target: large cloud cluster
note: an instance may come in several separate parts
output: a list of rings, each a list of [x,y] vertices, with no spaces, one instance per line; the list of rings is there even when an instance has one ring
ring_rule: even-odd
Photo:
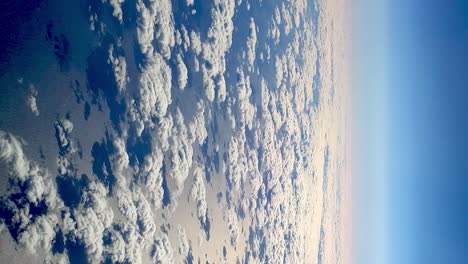
[[[57,168],[59,176],[54,180],[44,166],[27,158],[23,151],[25,143],[13,135],[0,131],[0,158],[7,166],[14,185],[9,194],[23,192],[20,202],[8,197],[1,200],[2,219],[15,240],[32,252],[43,249],[47,259],[81,251],[90,263],[107,262],[129,263],[194,261],[193,253],[200,259],[211,258],[213,254],[224,254],[218,260],[248,263],[264,262],[275,263],[334,262],[340,254],[339,225],[340,176],[344,171],[343,147],[343,84],[335,80],[339,46],[332,46],[337,36],[328,1],[313,3],[302,1],[271,4],[229,0],[214,0],[206,2],[138,0],[132,5],[121,0],[109,0],[89,6],[92,25],[99,26],[96,39],[105,41],[104,56],[115,87],[101,87],[114,98],[106,98],[107,105],[97,102],[98,109],[104,112],[122,107],[116,126],[105,125],[105,135],[91,147],[85,142],[81,148],[78,139],[90,140],[76,131],[82,123],[68,117],[55,120],[54,127],[58,147]],[[203,254],[203,247],[219,246],[219,241],[226,241],[224,248]],[[64,187],[74,189],[72,198],[64,195]],[[56,241],[62,241],[63,249],[53,253]],[[115,23],[107,25],[106,11]],[[108,32],[112,27],[120,27],[118,32]],[[32,111],[35,99],[27,101]],[[110,9],[96,8],[105,3]],[[136,14],[125,14],[134,7]]]
[[[36,250],[41,249],[50,250],[52,242],[55,236],[55,227],[58,221],[58,217],[52,212],[62,204],[58,196],[52,180],[47,170],[36,162],[29,160],[23,151],[24,143],[16,137],[3,131],[0,131],[0,160],[8,165],[12,187],[9,191],[10,195],[8,198],[2,197],[0,203],[1,213],[2,217],[9,215],[4,221],[15,239],[32,253],[36,253]],[[24,198],[18,198],[18,195],[24,195]]]

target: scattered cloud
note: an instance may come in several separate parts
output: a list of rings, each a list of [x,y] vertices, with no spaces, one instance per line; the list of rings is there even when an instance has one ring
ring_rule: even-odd
[[[37,100],[38,92],[34,85],[31,84],[30,86],[29,93],[26,98],[26,104],[34,115],[38,117],[40,113],[37,104]]]

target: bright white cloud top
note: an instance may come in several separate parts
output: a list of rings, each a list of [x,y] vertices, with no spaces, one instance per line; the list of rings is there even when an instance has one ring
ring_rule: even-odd
[[[32,90],[25,101],[38,120],[50,126],[27,124],[30,131],[37,125],[39,142],[33,135],[20,129],[0,126],[1,177],[9,178],[9,185],[2,188],[0,207],[1,230],[0,251],[9,249],[9,254],[0,253],[0,262],[19,255],[41,262],[79,263],[85,261],[93,264],[108,261],[115,263],[194,263],[199,262],[219,263],[345,263],[344,187],[348,171],[347,148],[348,82],[347,75],[346,8],[341,1],[298,1],[286,2],[217,0],[209,1],[112,1],[91,1],[83,16],[75,20],[83,37],[70,36],[71,57],[61,49],[61,37],[57,37],[60,70],[46,72],[58,81],[33,80],[40,87],[51,87],[47,92],[37,89]],[[62,98],[70,102],[47,108],[41,106],[41,116],[36,104],[36,97],[56,93],[61,82],[71,87]],[[47,26],[47,34],[70,33],[59,25]],[[42,143],[43,137],[55,135],[55,144]]]

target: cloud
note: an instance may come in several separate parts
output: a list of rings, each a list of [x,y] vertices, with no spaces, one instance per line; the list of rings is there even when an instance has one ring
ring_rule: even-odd
[[[249,35],[247,39],[247,54],[248,70],[252,72],[254,69],[254,65],[256,54],[256,46],[257,40],[256,27],[255,22],[253,18],[250,19],[249,30]]]
[[[57,140],[61,155],[69,154],[73,153],[77,150],[73,141],[70,136],[70,135],[73,130],[73,124],[70,120],[66,119],[60,119],[62,120],[58,120],[54,123],[55,131],[55,135]]]
[[[139,82],[138,97],[136,101],[135,99],[130,107],[133,108],[130,113],[130,116],[133,122],[137,123],[137,133],[140,137],[145,126],[153,127],[154,125],[152,121],[153,117],[160,118],[164,117],[167,113],[168,106],[171,104],[171,82],[172,80],[171,71],[169,67],[160,55],[156,53],[150,59],[142,71]]]
[[[124,56],[118,55],[114,55],[114,46],[110,45],[108,52],[109,56],[108,61],[108,63],[112,65],[113,73],[114,71],[114,76],[117,86],[118,89],[121,94],[125,91],[127,82],[128,82],[127,71],[127,66],[126,61]]]
[[[44,252],[49,252],[52,246],[52,242],[56,236],[55,228],[57,224],[57,218],[48,216],[41,216],[36,219],[36,221],[28,226],[25,231],[20,234],[19,239],[19,243],[23,245],[28,251],[32,253],[37,253],[36,249],[40,249],[39,252],[46,251]]]
[[[195,202],[196,208],[197,216],[202,227],[205,231],[206,235],[209,240],[210,236],[208,213],[208,208],[206,200],[206,192],[204,180],[204,176],[202,168],[199,165],[194,167],[194,174],[193,185],[190,193],[191,199]]]
[[[196,142],[200,145],[202,145],[207,137],[208,133],[205,124],[204,108],[204,104],[203,101],[198,101],[196,105],[196,111],[191,122],[189,124],[189,131],[190,137],[192,142]]]
[[[80,240],[79,241],[84,244],[89,262],[95,262],[100,260],[104,251],[103,236],[106,229],[110,228],[114,218],[114,214],[112,209],[107,202],[106,198],[108,194],[106,187],[102,184],[98,182],[91,182],[85,192],[83,201],[84,209],[80,211],[75,211],[73,215],[74,215],[76,225],[72,232],[75,238]]]
[[[23,152],[22,144],[19,139],[10,134],[0,130],[0,159],[10,165],[11,171],[14,176],[18,177],[21,181],[25,181],[30,169],[30,163]]]
[[[113,7],[113,16],[117,18],[120,23],[122,23],[123,13],[122,11],[122,7],[121,7],[125,0],[109,0],[110,5]]]
[[[31,83],[30,87],[30,91],[27,97],[26,98],[26,104],[34,115],[37,116],[41,115],[40,114],[37,104],[37,100],[38,92],[36,88]]]
[[[225,85],[224,74],[226,67],[225,56],[232,44],[232,35],[234,28],[232,19],[235,12],[235,1],[231,0],[223,1],[217,0],[212,4],[211,15],[211,23],[208,29],[207,36],[209,41],[205,42],[202,42],[202,47],[201,54],[204,62],[201,67],[206,98],[211,102],[214,101],[216,92],[218,94],[217,99],[220,103],[225,100],[226,89]],[[197,44],[193,41],[192,42],[192,46]]]
[[[186,233],[184,228],[179,225],[177,227],[178,249],[178,251],[180,255],[184,257],[188,256],[190,249],[189,241],[188,241]]]
[[[110,233],[110,242],[108,247],[106,247],[105,252],[106,256],[110,257],[110,260],[114,263],[123,263],[126,259],[127,258],[126,253],[126,246],[125,241],[122,235],[118,232],[114,230],[113,229]]]
[[[162,151],[158,148],[155,148],[153,152],[145,157],[144,165],[141,171],[141,174],[143,178],[145,183],[146,193],[148,193],[149,198],[154,209],[158,209],[161,208],[163,202],[164,190],[162,185],[163,181],[162,168],[164,159]]]
[[[28,159],[23,152],[23,147],[24,143],[14,136],[10,134],[0,130],[0,159],[5,162],[10,173],[11,184],[9,192],[19,191],[6,198],[2,197],[0,201],[0,206],[5,213],[0,216],[4,221],[9,229],[11,234],[17,234],[18,242],[26,248],[30,253],[35,253],[37,249],[48,250],[55,233],[56,216],[47,213],[53,211],[63,203],[57,196],[56,190],[48,171],[37,163]]]
[[[155,240],[152,250],[151,249],[153,261],[156,263],[167,264],[169,264],[174,262],[173,257],[173,252],[169,239],[166,235],[162,235],[161,237]]]
[[[188,74],[187,68],[180,54],[177,54],[177,59],[178,77],[178,85],[179,89],[184,90],[187,84],[187,72]]]
[[[117,199],[118,207],[121,213],[127,218],[126,220],[127,222],[135,225],[137,221],[138,217],[137,209],[133,200],[133,194],[129,191],[125,189],[117,189],[117,193],[118,193]]]
[[[239,231],[237,217],[235,213],[231,210],[230,209],[227,213],[227,220],[229,236],[231,245],[234,247],[236,247],[238,238],[239,238]]]
[[[166,164],[166,175],[170,180],[169,185],[171,188],[171,196],[177,199],[184,187],[184,183],[188,176],[192,165],[193,149],[185,123],[181,111],[177,108],[175,111],[174,124],[171,129],[171,132],[168,138],[168,161]],[[161,137],[162,140],[165,137]]]
[[[156,1],[151,1],[145,2],[141,0],[137,0],[137,6],[138,16],[137,37],[142,53],[148,56],[152,56],[154,50],[153,43],[155,39],[158,52],[166,59],[170,58],[171,53],[170,49],[174,46],[175,38],[174,39],[175,34],[174,23],[172,15],[172,4],[170,0]],[[145,5],[146,2],[149,6]]]
[[[152,210],[150,205],[144,195],[139,191],[136,191],[135,203],[137,210],[138,220],[140,228],[140,231],[145,239],[150,240],[153,236],[156,230],[156,226],[153,220],[154,218]]]

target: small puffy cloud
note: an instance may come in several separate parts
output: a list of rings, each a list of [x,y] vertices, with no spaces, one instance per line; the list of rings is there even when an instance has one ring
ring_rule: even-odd
[[[138,219],[140,228],[140,232],[141,232],[144,238],[148,239],[148,240],[152,238],[156,230],[156,226],[154,220],[152,209],[149,203],[146,198],[142,193],[143,192],[140,191],[136,192],[135,203],[137,211]]]
[[[187,68],[180,54],[177,54],[177,60],[178,78],[178,83],[179,89],[184,90],[187,84],[187,75],[188,73]]]
[[[239,236],[239,230],[238,226],[237,215],[232,210],[228,210],[227,215],[227,220],[229,236],[231,245],[234,247],[238,244],[237,243]]]
[[[256,46],[257,40],[256,27],[255,22],[253,18],[250,19],[249,31],[249,35],[247,41],[247,56],[248,68],[251,73],[254,69],[254,65],[256,54]]]
[[[38,92],[36,88],[31,83],[30,88],[30,90],[28,95],[26,98],[26,104],[31,111],[35,116],[39,116],[40,113],[37,104],[37,100]]]
[[[127,219],[126,221],[129,223],[136,224],[138,215],[137,210],[137,209],[133,200],[133,196],[131,192],[129,190],[123,189],[119,189],[118,187],[117,191],[118,195],[117,194],[117,199],[118,207],[120,211]]]
[[[125,57],[121,55],[114,55],[114,47],[112,44],[109,48],[108,53],[109,57],[108,59],[108,63],[111,64],[114,74],[115,81],[118,89],[121,94],[125,91],[127,82],[128,82],[127,71],[127,66]]]
[[[185,122],[181,110],[176,108],[173,126],[169,126],[166,128],[170,129],[170,133],[167,133],[167,143],[162,143],[163,148],[165,144],[168,148],[168,162],[166,162],[166,174],[169,180],[168,184],[171,189],[171,196],[178,197],[183,190],[185,181],[189,174],[190,169],[192,165],[193,153],[193,148]],[[164,140],[164,136],[161,136],[160,140]],[[172,122],[168,120],[169,125]]]
[[[118,19],[121,24],[122,22],[123,16],[122,7],[121,7],[125,0],[109,0],[110,5],[113,7],[113,16],[117,18]]]
[[[145,157],[144,165],[140,172],[141,175],[144,180],[145,188],[154,209],[159,209],[162,205],[164,193],[164,190],[162,185],[163,181],[162,169],[164,157],[162,152],[159,148],[155,148],[153,152]]]
[[[168,237],[167,236],[163,234],[162,236],[154,241],[154,244],[152,250],[151,249],[153,261],[156,263],[167,264],[173,263],[174,262],[173,255],[173,250]]]
[[[178,251],[180,255],[184,257],[188,256],[190,249],[190,247],[188,239],[184,228],[179,225],[177,228],[177,233],[178,243]]]
[[[57,140],[61,155],[69,154],[73,153],[77,150],[73,141],[70,135],[73,130],[73,124],[70,120],[66,119],[60,119],[62,120],[58,120],[54,123],[55,131],[55,135]]]
[[[206,200],[206,191],[205,187],[203,169],[199,166],[195,166],[194,171],[194,176],[193,185],[190,193],[191,199],[196,203],[196,208],[197,216],[202,227],[204,229],[208,239],[209,239],[209,225],[208,212],[208,208]]]
[[[192,121],[189,124],[189,131],[190,137],[192,141],[197,143],[201,146],[205,140],[206,139],[208,134],[205,123],[204,108],[204,106],[203,101],[198,101],[196,107],[197,107],[196,111],[197,111],[193,117]]]

